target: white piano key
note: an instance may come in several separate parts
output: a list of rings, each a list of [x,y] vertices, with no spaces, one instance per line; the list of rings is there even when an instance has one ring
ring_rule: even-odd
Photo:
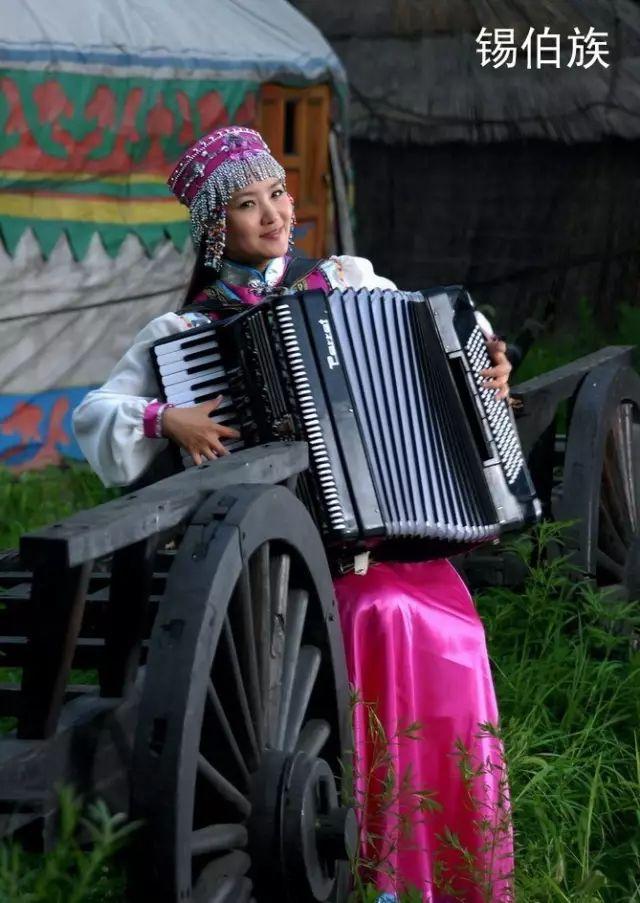
[[[166,362],[179,356],[183,359],[188,355],[201,353],[209,351],[216,351],[219,346],[218,342],[212,338],[207,336],[197,341],[194,339],[189,342],[184,338],[155,347],[154,352],[158,361]]]
[[[181,380],[169,384],[162,382],[166,394],[170,393],[174,394],[186,388],[200,386],[206,383],[223,383],[228,386],[228,382],[227,375],[224,368],[215,368],[194,374],[185,374]]]
[[[186,404],[194,405],[203,401],[212,399],[228,391],[228,386],[214,386],[210,387],[206,387],[184,390],[167,398],[168,401],[176,406],[182,406]]]
[[[212,353],[203,356],[197,360],[186,362],[181,358],[171,362],[160,364],[158,369],[163,378],[163,382],[170,383],[171,379],[165,379],[165,377],[170,377],[177,373],[187,373],[192,371],[194,367],[202,366],[209,363],[214,364],[219,362],[221,358],[220,354],[216,353]]]

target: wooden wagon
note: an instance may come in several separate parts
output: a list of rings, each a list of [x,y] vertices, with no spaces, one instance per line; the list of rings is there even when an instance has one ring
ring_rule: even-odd
[[[132,860],[133,899],[179,902],[345,900],[349,875],[344,860],[357,835],[353,811],[342,803],[341,775],[349,753],[350,699],[338,618],[325,551],[314,522],[294,493],[296,477],[308,467],[306,443],[278,443],[251,449],[180,474],[23,537],[19,553],[4,556],[1,573],[0,649],[4,665],[22,669],[22,685],[0,688],[0,715],[17,717],[17,729],[0,741],[0,829],[46,845],[55,833],[56,785],[67,782],[144,822]],[[578,564],[600,584],[632,596],[640,593],[640,379],[631,366],[631,348],[607,348],[515,388],[520,433],[546,515],[577,520],[570,538]],[[482,551],[464,562],[472,581],[510,582],[508,557],[483,555]],[[96,685],[72,683],[72,669],[89,669],[96,675]],[[566,434],[559,431],[557,415],[566,402]]]

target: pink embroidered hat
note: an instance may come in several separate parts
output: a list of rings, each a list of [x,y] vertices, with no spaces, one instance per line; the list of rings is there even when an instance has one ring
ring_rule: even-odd
[[[285,184],[285,172],[281,165],[272,157],[268,147],[258,132],[248,128],[232,126],[218,129],[201,138],[182,155],[168,181],[168,185],[179,201],[190,209],[192,236],[197,249],[206,237],[205,263],[218,268],[224,247],[226,233],[225,220],[225,208],[234,192],[245,188],[253,182],[277,177]]]

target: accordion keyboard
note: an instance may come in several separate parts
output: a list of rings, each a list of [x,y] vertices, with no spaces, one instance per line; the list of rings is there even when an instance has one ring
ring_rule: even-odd
[[[229,385],[225,369],[222,363],[219,346],[215,334],[208,326],[204,329],[188,330],[170,341],[161,342],[153,348],[156,372],[166,401],[177,407],[188,407],[223,396],[223,400],[215,412],[215,421],[238,429],[238,418],[229,394]],[[242,439],[224,443],[230,452],[245,447]],[[192,466],[194,462],[189,454],[181,448],[180,453],[185,468]]]

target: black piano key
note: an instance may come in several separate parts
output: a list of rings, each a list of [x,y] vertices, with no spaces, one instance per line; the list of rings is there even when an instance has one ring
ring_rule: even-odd
[[[155,342],[153,346],[154,353],[158,359],[166,358],[170,355],[179,352],[183,358],[188,358],[191,354],[198,355],[205,349],[217,341],[217,324],[213,323],[209,325],[188,329],[176,335],[168,336]]]
[[[169,365],[159,365],[159,372],[162,376],[164,384],[168,386],[178,382],[184,381],[188,376],[208,371],[220,366],[221,362],[219,355],[207,355],[196,367],[185,367],[183,361],[177,361]]]
[[[205,382],[217,381],[226,383],[229,381],[226,369],[220,366],[215,366],[194,374],[190,373],[185,373],[182,380],[173,380],[168,383],[163,376],[162,380],[167,392],[171,391],[176,392],[181,391],[190,385],[195,386]]]

